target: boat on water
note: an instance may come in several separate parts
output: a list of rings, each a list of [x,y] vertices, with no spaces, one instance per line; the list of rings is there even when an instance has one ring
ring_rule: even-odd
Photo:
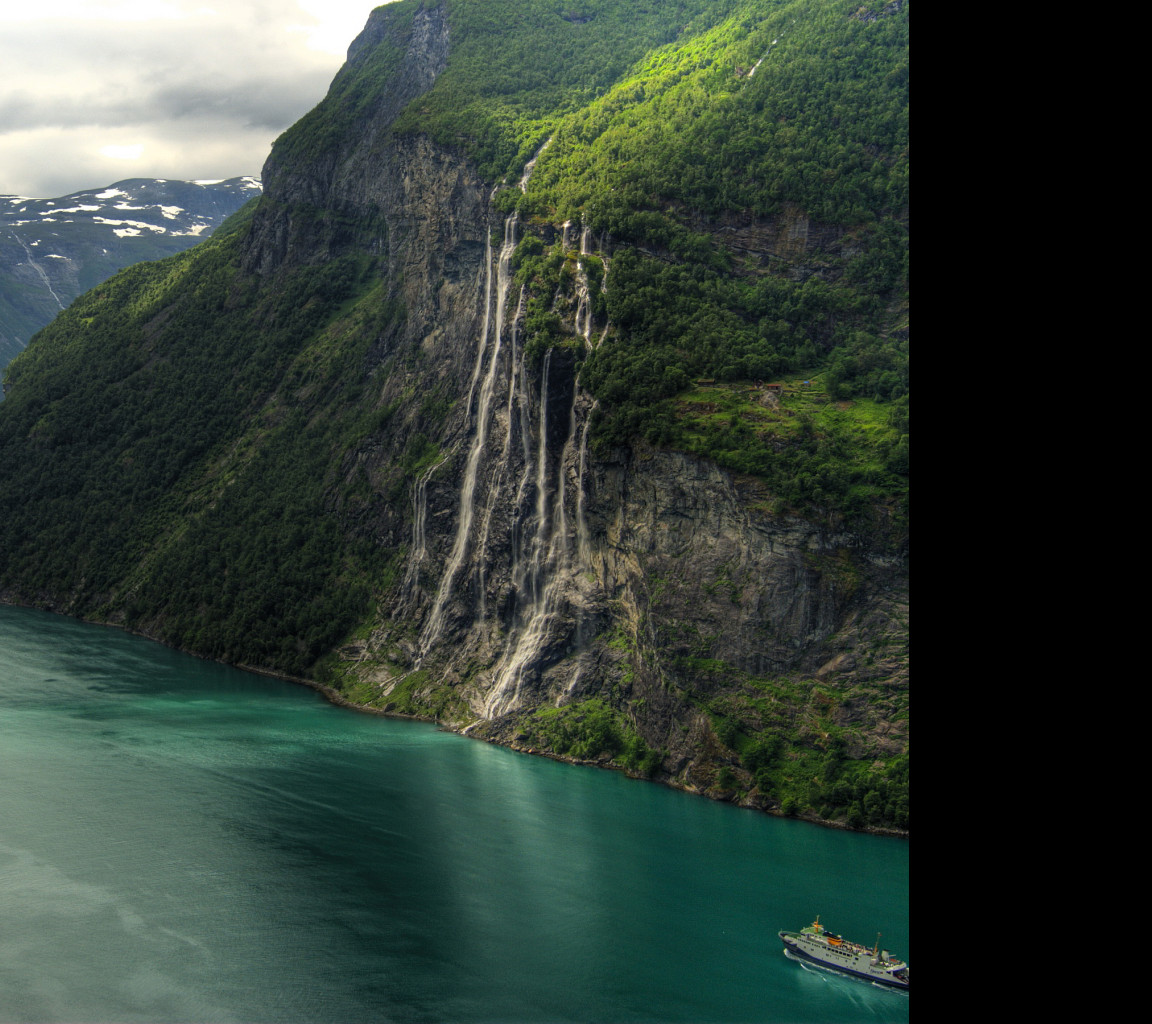
[[[909,990],[909,968],[907,963],[894,957],[887,951],[880,948],[878,935],[876,945],[871,949],[830,932],[821,925],[818,916],[814,923],[800,931],[779,931],[779,936],[784,944],[785,951],[810,962],[896,989]]]

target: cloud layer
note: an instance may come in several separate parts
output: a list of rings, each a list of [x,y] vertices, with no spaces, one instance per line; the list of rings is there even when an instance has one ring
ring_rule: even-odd
[[[50,198],[130,177],[213,178],[258,175],[274,138],[320,101],[374,4],[372,0],[232,0],[213,8],[195,0],[41,0],[19,12],[0,14],[0,193]]]

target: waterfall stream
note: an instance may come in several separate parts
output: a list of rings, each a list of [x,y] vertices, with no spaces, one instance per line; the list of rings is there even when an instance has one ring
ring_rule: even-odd
[[[565,441],[555,469],[555,478],[549,487],[548,420],[553,349],[545,354],[542,372],[536,477],[536,502],[531,549],[527,566],[519,573],[514,570],[518,598],[516,612],[502,658],[495,673],[495,684],[484,707],[486,718],[498,717],[517,705],[528,675],[538,668],[540,656],[551,637],[554,621],[563,610],[562,590],[568,581],[591,566],[591,541],[585,513],[585,475],[588,459],[588,438],[594,404],[573,379]],[[593,312],[585,268],[578,260],[575,326],[586,350],[592,347]],[[575,473],[577,556],[573,563],[566,495],[567,472],[571,464]],[[580,254],[590,255],[590,230],[586,225],[581,232]],[[573,637],[577,648],[583,641],[582,619],[576,610]],[[562,243],[566,249],[569,225],[565,225]],[[580,668],[566,690],[571,694]],[[521,548],[523,543],[514,543],[514,551]]]
[[[485,249],[484,318],[469,386],[467,410],[473,425],[460,483],[454,539],[419,639],[419,662],[445,637],[450,607],[459,610],[461,597],[471,593],[472,628],[498,615],[499,631],[484,634],[499,643],[484,706],[485,718],[499,717],[516,707],[526,686],[534,684],[544,664],[557,660],[547,649],[562,654],[583,639],[578,591],[590,585],[579,578],[591,567],[591,539],[584,508],[590,419],[596,405],[577,383],[570,350],[550,348],[543,355],[536,401],[520,335],[528,296],[523,287],[510,313],[511,258],[518,242],[519,220],[515,211],[505,220],[503,241],[494,259],[490,240]],[[419,585],[419,565],[426,557],[423,507],[428,480],[445,459],[421,473],[415,487],[412,554],[404,586],[405,602]],[[586,265],[577,261],[575,328],[586,352],[594,347],[594,317]],[[591,256],[591,231],[584,225],[579,238],[581,256]],[[524,192],[535,160],[534,156],[519,183]],[[500,400],[496,393],[503,379],[508,393]],[[572,509],[568,509],[570,488],[576,491]],[[562,244],[567,244],[569,225],[565,225]]]
[[[490,431],[490,415],[504,337],[504,322],[508,291],[511,280],[511,258],[517,243],[518,213],[514,211],[505,221],[503,241],[496,263],[495,295],[493,295],[490,232],[486,238],[485,257],[485,302],[482,332],[471,380],[467,408],[470,414],[477,384],[483,374],[472,442],[466,462],[460,494],[456,532],[451,553],[442,576],[430,615],[422,631],[419,643],[420,657],[424,657],[443,632],[446,610],[458,574],[468,552],[475,512],[476,492],[480,466]],[[521,192],[526,192],[529,179],[539,157],[551,141],[549,137],[526,165],[518,184]],[[491,513],[490,503],[483,520],[484,544],[486,542]],[[483,589],[481,585],[478,612],[482,619],[485,613]],[[490,325],[492,325],[492,346],[488,345]],[[513,338],[513,366],[516,360],[515,343]],[[514,332],[519,317],[513,316]],[[488,369],[483,370],[486,355]]]
[[[489,435],[491,407],[503,341],[504,313],[510,279],[511,257],[516,245],[518,215],[515,211],[505,221],[503,243],[497,260],[494,337],[479,396],[474,437],[467,459],[461,488],[455,540],[437,592],[433,607],[420,639],[421,656],[425,655],[443,632],[445,610],[457,576],[468,550],[475,509],[476,486],[480,464]],[[487,347],[488,327],[491,300],[486,294],[484,327],[473,378],[478,378]],[[490,274],[485,293],[491,292]]]
[[[569,434],[556,471],[554,484],[550,487],[548,442],[549,384],[553,350],[549,349],[543,360],[536,466],[536,499],[530,553],[517,584],[517,602],[516,613],[502,659],[495,674],[495,685],[485,705],[486,717],[497,717],[517,702],[523,684],[525,672],[533,666],[547,638],[556,595],[568,565],[568,530],[565,503],[565,454],[570,445],[575,422],[574,403],[570,417]]]
[[[406,574],[402,587],[401,607],[405,615],[410,613],[418,592],[420,569],[427,555],[426,538],[427,503],[427,487],[433,473],[447,461],[447,457],[442,457],[421,473],[417,480],[413,495],[413,534]]]
[[[522,287],[509,333],[509,377],[508,400],[505,412],[505,439],[500,459],[493,465],[489,475],[487,499],[476,560],[478,580],[477,618],[482,622],[487,616],[486,570],[488,557],[488,543],[492,519],[497,503],[503,494],[507,472],[512,463],[516,404],[519,398],[520,418],[519,423],[525,467],[529,465],[529,447],[530,419],[523,352],[519,344],[519,325],[522,319],[527,288]],[[524,489],[523,481],[518,490],[514,508],[519,508]]]
[[[57,294],[53,289],[47,273],[35,259],[30,248],[24,240],[11,231],[7,233],[21,245],[27,257],[29,265],[36,271],[46,288],[52,296],[61,310],[65,309],[64,305]]]

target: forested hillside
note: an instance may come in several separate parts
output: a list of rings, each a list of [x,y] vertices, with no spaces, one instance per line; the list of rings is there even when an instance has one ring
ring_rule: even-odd
[[[375,11],[324,101],[277,141],[263,171],[264,196],[193,251],[126,271],[78,299],[9,367],[0,412],[0,597],[128,626],[199,654],[316,681],[356,704],[427,718],[516,747],[617,766],[724,799],[861,826],[907,828],[908,144],[908,2],[821,0],[402,0]]]
[[[593,354],[581,380],[602,402],[601,444],[635,436],[708,454],[734,469],[769,476],[777,493],[795,502],[847,507],[860,495],[902,494],[907,473],[908,37],[906,3],[631,3],[623,1],[564,6],[559,23],[520,24],[511,46],[491,39],[517,21],[518,3],[468,5],[468,45],[419,105],[410,106],[397,125],[427,131],[445,145],[464,144],[489,177],[515,181],[528,158],[549,138],[524,195],[511,188],[496,199],[505,212],[516,202],[525,220],[548,224],[580,222],[619,250],[610,293],[595,295],[596,310],[611,321],[621,342],[602,345]],[[848,425],[805,409],[819,420],[798,460],[780,451],[777,430],[752,411],[702,418],[677,399],[694,379],[764,381],[782,376],[819,377],[829,398],[876,402]],[[767,255],[741,243],[741,227],[799,211],[840,240],[816,265],[789,266],[788,255]],[[542,307],[560,285],[565,267],[556,252],[543,261],[528,239],[517,259],[523,276],[532,274],[540,300],[528,327],[555,344],[561,332]],[[613,25],[593,47],[579,44],[594,18]]]

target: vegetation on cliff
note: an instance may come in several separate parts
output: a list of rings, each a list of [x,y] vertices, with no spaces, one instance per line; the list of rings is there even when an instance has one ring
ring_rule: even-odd
[[[464,39],[431,91],[399,118],[392,130],[427,132],[447,146],[463,146],[489,176],[513,179],[546,138],[525,195],[506,193],[527,218],[546,225],[573,221],[613,240],[612,286],[597,297],[596,311],[615,328],[593,354],[581,380],[601,401],[600,445],[626,443],[633,436],[708,454],[733,469],[770,476],[778,496],[796,504],[847,511],[879,491],[904,498],[908,463],[908,0],[755,2],[732,0],[639,4],[626,0],[596,0],[568,7],[544,0],[526,4],[507,1],[453,7],[453,23]],[[822,379],[830,401],[863,399],[884,405],[888,416],[871,416],[870,454],[862,460],[847,452],[860,447],[830,418],[801,417],[801,444],[782,443],[782,433],[741,415],[704,440],[698,420],[686,425],[680,397],[693,379],[770,383],[783,375]],[[725,243],[738,225],[798,210],[838,237],[819,257],[792,262]],[[537,253],[535,280],[543,302],[562,285],[563,261]],[[556,343],[557,326],[539,317],[528,325],[539,346]]]
[[[128,270],[77,300],[8,368],[0,411],[0,597],[121,623],[202,655],[325,681],[364,703],[467,725],[460,679],[397,670],[390,690],[369,682],[351,654],[395,599],[414,542],[415,494],[452,453],[446,425],[466,416],[470,399],[429,356],[447,280],[435,281],[421,310],[408,309],[387,230],[404,213],[328,200],[338,173],[365,146],[381,159],[410,139],[433,140],[442,155],[473,168],[484,197],[497,188],[490,230],[515,209],[526,231],[513,259],[529,366],[563,349],[596,405],[591,445],[603,458],[634,445],[695,454],[755,482],[761,510],[830,523],[898,562],[907,530],[908,431],[907,0],[443,0],[439,5],[402,0],[378,10],[326,100],[275,144],[260,201],[188,253]],[[770,675],[717,658],[714,638],[677,632],[673,582],[650,580],[650,639],[604,642],[611,679],[596,697],[527,711],[498,739],[653,775],[671,754],[649,724],[683,732],[712,794],[853,824],[907,828],[906,635],[870,634],[863,667],[839,686],[801,670]],[[407,98],[416,18],[432,10],[447,18],[448,58],[431,87]],[[811,578],[833,580],[846,605],[870,583],[855,553],[812,564]],[[258,271],[252,255],[271,225],[316,243]],[[570,316],[579,289],[586,288],[595,342],[587,350]],[[705,585],[739,603],[741,582],[718,578]],[[525,192],[514,186],[532,155],[540,155]],[[868,731],[881,718],[894,727],[889,739]],[[579,253],[581,228],[589,229],[592,252]]]

